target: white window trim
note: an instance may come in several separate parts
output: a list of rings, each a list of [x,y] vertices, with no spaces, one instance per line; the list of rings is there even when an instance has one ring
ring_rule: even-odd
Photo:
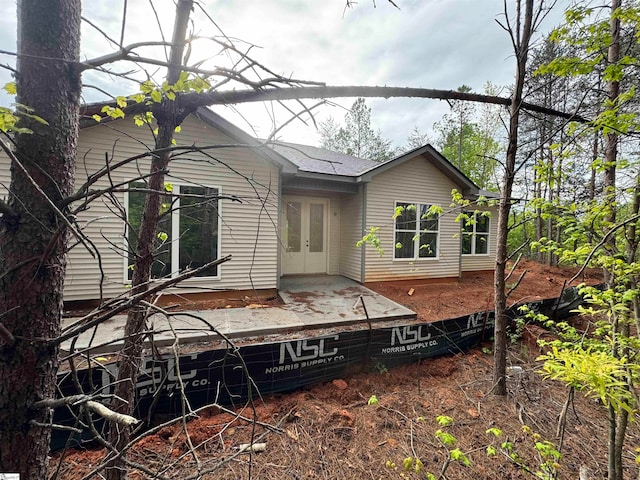
[[[174,266],[179,265],[179,220],[177,221],[172,221],[172,227],[171,238],[177,240],[172,240],[171,245],[172,270],[170,278],[176,278],[179,274],[179,269],[173,270]],[[123,240],[123,281],[124,285],[131,285],[131,280],[129,279],[128,244],[128,222],[125,222],[125,226]],[[198,283],[205,281],[218,281],[222,279],[221,273],[223,264],[217,265],[217,275],[213,276],[199,277],[193,277],[180,282],[186,285],[190,285],[196,287]],[[217,245],[218,259],[222,258],[221,249],[221,238],[222,216],[223,204],[222,199],[218,199],[218,226]],[[223,194],[221,186],[214,186],[206,184],[182,183],[170,182],[174,188],[178,187],[178,194],[181,186],[192,187],[200,187],[216,189],[219,196]],[[124,203],[126,215],[128,220],[129,214],[129,191],[124,191]],[[176,201],[172,216],[175,215],[179,218],[180,197]],[[122,179],[127,185],[135,180]],[[151,282],[162,280],[152,278]]]
[[[473,232],[464,232],[464,223],[461,227],[461,236],[460,251],[462,256],[467,257],[474,256],[478,257],[489,256],[490,254],[491,219],[491,217],[486,217],[488,224],[488,232],[476,232],[477,218],[475,217],[482,215],[483,212],[463,212],[467,215],[473,215],[474,218],[470,226],[473,228]],[[486,253],[475,253],[476,240],[478,235],[486,237],[487,246]],[[462,253],[462,240],[465,235],[471,236],[471,253]]]
[[[441,215],[438,215],[438,231],[425,231],[424,233],[436,233],[436,255],[431,257],[419,257],[420,243],[420,234],[424,232],[419,228],[420,224],[420,216],[418,213],[420,209],[420,206],[425,205],[430,207],[434,204],[425,202],[416,202],[401,200],[394,200],[394,214],[399,203],[414,205],[416,206],[416,231],[414,231],[414,237],[417,236],[414,240],[414,257],[410,258],[400,258],[396,257],[396,236],[397,230],[396,225],[396,221],[394,218],[392,238],[393,256],[393,262],[410,262],[412,263],[425,261],[427,262],[439,260],[441,230],[440,232],[441,222]]]

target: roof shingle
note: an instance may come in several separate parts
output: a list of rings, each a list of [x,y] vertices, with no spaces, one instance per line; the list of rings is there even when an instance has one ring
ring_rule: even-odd
[[[268,146],[291,162],[298,166],[300,170],[312,173],[316,173],[356,177],[362,173],[380,164],[379,162],[363,159],[353,156],[316,147],[278,141],[274,143],[269,143]]]

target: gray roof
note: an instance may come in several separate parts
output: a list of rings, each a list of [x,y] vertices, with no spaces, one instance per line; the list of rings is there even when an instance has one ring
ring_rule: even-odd
[[[335,182],[354,183],[369,182],[376,175],[418,156],[422,156],[456,183],[462,187],[464,193],[478,195],[479,187],[475,184],[435,149],[428,144],[410,151],[384,162],[377,162],[317,147],[277,141],[264,142],[251,136],[208,108],[201,107],[193,114],[240,143],[253,146],[256,152],[280,166],[283,174],[319,179],[325,179]],[[101,104],[92,104],[84,106],[86,115],[101,108]],[[82,125],[82,127],[96,125],[95,120]]]
[[[379,162],[363,159],[353,156],[317,147],[277,141],[275,142],[266,144],[276,152],[291,162],[298,166],[299,170],[307,172],[334,175],[357,177],[363,172],[375,167]]]

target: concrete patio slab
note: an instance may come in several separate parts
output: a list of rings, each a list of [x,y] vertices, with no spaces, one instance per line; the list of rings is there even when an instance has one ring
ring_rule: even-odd
[[[416,313],[409,309],[369,289],[354,281],[341,276],[326,276],[291,276],[282,278],[279,292],[288,309],[296,313],[303,322],[309,327],[320,325],[328,326],[361,322],[368,319],[373,322],[403,319],[416,319]]]
[[[416,318],[416,313],[392,301],[351,280],[339,276],[283,277],[280,294],[286,305],[279,307],[257,308],[235,308],[180,312],[174,312],[170,321],[163,315],[157,313],[149,317],[147,324],[148,331],[152,333],[147,341],[149,347],[152,339],[155,346],[161,347],[173,344],[177,335],[181,344],[222,340],[211,327],[230,338],[242,338],[269,335],[306,329],[325,328],[364,322],[368,321],[375,322]],[[118,351],[123,343],[126,315],[117,315],[95,328],[81,334],[73,345],[71,341],[64,342],[60,347],[66,352],[90,349],[94,353],[108,353]],[[63,319],[63,329],[78,322],[78,318]]]
[[[157,313],[150,316],[147,322],[147,330],[152,333],[153,343],[159,347],[168,346],[174,343],[176,335],[179,339],[181,344],[221,340],[221,336],[217,335],[208,325],[214,326],[217,331],[230,338],[237,338],[275,334],[281,331],[303,329],[305,325],[296,314],[281,307],[272,307],[260,309],[236,308],[197,311],[175,312],[169,320],[166,316]],[[126,315],[117,315],[97,327],[81,334],[72,347],[71,341],[62,342],[61,349],[68,353],[72,348],[77,351],[89,348],[95,353],[105,353],[118,351],[123,343],[124,327],[126,320]],[[79,319],[63,320],[63,328]],[[146,342],[150,345],[151,338]]]

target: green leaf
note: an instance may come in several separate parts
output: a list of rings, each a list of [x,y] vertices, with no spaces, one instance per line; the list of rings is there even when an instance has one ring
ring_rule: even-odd
[[[16,83],[14,82],[9,82],[3,86],[3,89],[10,95],[16,95],[17,93],[16,87]]]
[[[452,435],[448,433],[441,430],[436,430],[435,435],[444,445],[448,446],[452,446],[456,443],[457,439]]]
[[[162,95],[160,91],[154,89],[154,90],[151,91],[150,94],[151,97],[154,102],[159,103],[162,101]]]
[[[143,94],[147,95],[151,95],[154,89],[154,84],[150,81],[149,80],[142,83],[141,83],[140,87]]]
[[[448,416],[442,415],[436,418],[437,423],[442,426],[448,426],[452,424],[453,424],[453,418]]]
[[[379,403],[379,401],[376,395],[371,395],[367,403],[369,405],[378,405]]]
[[[470,461],[468,458],[460,449],[456,448],[456,449],[451,450],[450,455],[452,459],[453,460],[457,461],[468,467],[471,465]]]
[[[137,104],[144,102],[145,98],[146,99],[145,95],[141,93],[136,93],[138,94],[133,94],[128,97],[131,100]]]

